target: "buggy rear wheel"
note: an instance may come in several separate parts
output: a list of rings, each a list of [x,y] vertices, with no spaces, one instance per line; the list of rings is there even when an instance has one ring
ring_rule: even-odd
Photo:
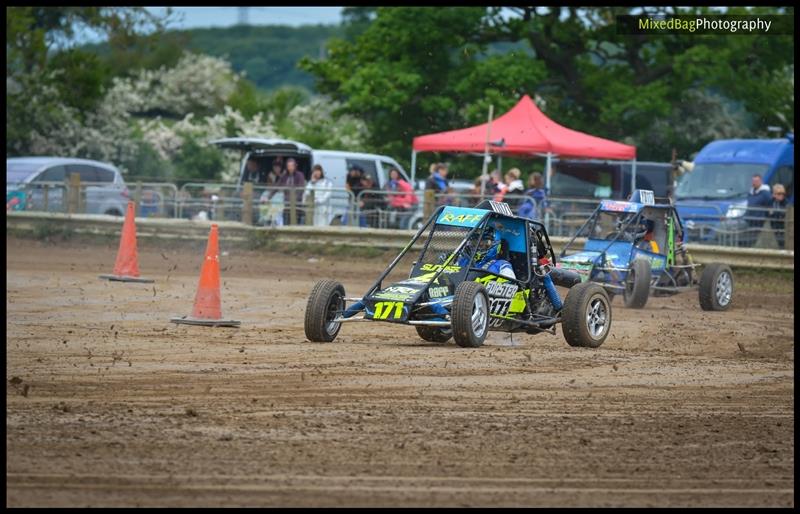
[[[423,326],[416,326],[416,330],[419,336],[425,341],[441,343],[445,343],[451,339],[453,334],[451,329],[447,329],[435,327]]]
[[[702,310],[722,311],[727,310],[730,306],[732,302],[733,288],[733,277],[731,269],[728,265],[717,263],[713,263],[706,266],[701,275],[699,286],[699,299]]]
[[[610,301],[606,292],[601,286],[590,282],[585,282],[575,286],[568,291],[562,312],[562,324],[565,339],[570,346],[598,348],[604,341],[610,330],[612,317]]]
[[[651,278],[651,267],[648,261],[641,259],[635,259],[631,264],[625,282],[625,289],[623,293],[624,305],[629,308],[643,308],[647,302],[649,293]]]
[[[313,342],[332,342],[338,334],[341,324],[333,321],[337,316],[341,315],[345,305],[345,291],[343,286],[338,282],[331,280],[321,280],[314,287],[309,297],[306,309],[304,326],[306,338]]]
[[[465,281],[457,286],[453,300],[451,320],[453,337],[458,345],[464,347],[478,347],[482,345],[488,333],[489,311],[489,301],[485,288],[479,283]]]

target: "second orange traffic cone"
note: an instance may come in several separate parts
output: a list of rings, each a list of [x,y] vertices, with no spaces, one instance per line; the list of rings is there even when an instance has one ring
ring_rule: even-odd
[[[135,202],[129,201],[127,209],[126,216],[124,221],[120,243],[114,269],[112,275],[100,275],[100,278],[116,281],[152,283],[154,280],[139,277],[138,256],[136,239],[135,216]]]
[[[204,260],[202,267],[193,309],[191,317],[176,317],[169,321],[176,323],[210,326],[240,326],[240,321],[222,319],[221,309],[220,276],[218,241],[218,224],[212,224]]]

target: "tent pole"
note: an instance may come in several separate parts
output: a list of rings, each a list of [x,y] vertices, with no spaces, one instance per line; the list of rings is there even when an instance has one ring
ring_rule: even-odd
[[[636,159],[635,157],[632,161],[632,184],[631,195],[633,192],[636,188]]]
[[[548,152],[546,160],[545,179],[545,198],[549,197],[550,191],[551,174],[552,160],[552,152]],[[550,233],[551,229],[549,222],[549,212],[545,208],[545,213],[543,218],[540,215],[540,219],[543,219],[546,228]],[[546,201],[542,203],[542,208],[544,208]]]
[[[416,188],[415,174],[416,164],[416,156],[417,152],[414,150],[412,150],[411,165],[411,180],[412,184],[411,184],[413,188]]]
[[[546,193],[549,194],[550,186],[551,175],[552,157],[552,153],[548,152],[546,156],[546,160],[545,179],[546,184],[545,185]]]
[[[488,161],[488,154],[489,150],[490,138],[491,124],[493,116],[493,104],[490,104],[489,111],[487,126],[487,133],[483,161],[481,180],[481,200],[483,199],[485,192],[485,187],[487,175]]]

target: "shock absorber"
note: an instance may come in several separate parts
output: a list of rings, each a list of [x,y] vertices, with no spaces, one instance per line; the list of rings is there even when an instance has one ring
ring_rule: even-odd
[[[545,268],[545,273],[542,278],[545,289],[548,297],[556,310],[560,311],[563,305],[559,294],[547,269],[549,266],[549,261],[545,256],[538,261],[539,265]]]
[[[551,278],[548,274],[543,277],[543,282],[545,286],[545,289],[550,300],[557,311],[561,310],[563,305],[558,292]]]

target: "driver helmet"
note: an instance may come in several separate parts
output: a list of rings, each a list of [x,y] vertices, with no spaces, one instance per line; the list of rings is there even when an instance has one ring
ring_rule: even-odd
[[[496,258],[500,250],[501,242],[500,233],[493,227],[488,227],[478,245],[475,255],[474,261],[479,263],[491,261]]]

